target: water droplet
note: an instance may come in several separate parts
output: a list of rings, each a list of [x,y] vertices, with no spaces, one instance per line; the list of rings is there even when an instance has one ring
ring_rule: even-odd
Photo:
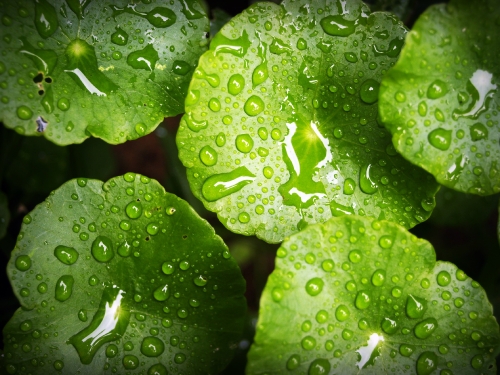
[[[215,201],[240,190],[246,185],[252,182],[256,177],[245,167],[240,167],[230,172],[213,175],[206,179],[202,187],[202,192],[203,196],[206,200],[211,202]]]
[[[42,38],[47,38],[54,34],[59,26],[58,21],[58,17],[55,9],[48,1],[44,0],[40,0],[35,2],[35,18],[34,20],[36,28],[38,32]]]
[[[372,104],[378,101],[378,98],[380,83],[372,79],[368,79],[361,85],[359,93],[360,93],[360,97],[362,101],[368,104]]]
[[[221,133],[218,134],[216,139],[216,143],[218,147],[222,147],[224,146],[226,142],[226,138],[225,134],[221,132]]]
[[[47,292],[48,288],[47,284],[44,282],[43,282],[38,285],[37,289],[39,293],[43,294]]]
[[[130,315],[129,309],[120,309],[121,301],[123,297],[124,291],[114,288],[106,288],[103,292],[98,310],[94,315],[92,322],[80,332],[70,338],[68,342],[74,346],[78,353],[82,364],[90,364],[94,356],[101,346],[108,342],[117,340],[121,338],[127,328]],[[116,347],[109,350],[117,353],[118,349]]]
[[[156,289],[153,294],[154,298],[158,301],[162,302],[167,300],[170,296],[169,285],[167,284],[163,285],[165,286],[161,286]]]
[[[164,345],[163,341],[158,338],[153,336],[149,336],[144,338],[141,345],[141,353],[148,357],[157,357],[161,355],[164,351]]]
[[[393,241],[391,237],[389,236],[381,236],[379,240],[379,244],[383,249],[387,249],[392,247],[393,243]]]
[[[149,22],[154,26],[160,28],[164,28],[169,27],[175,23],[177,17],[175,13],[171,10],[167,8],[163,7],[155,7],[154,9],[147,13],[146,17]]]
[[[405,357],[410,357],[415,351],[415,346],[406,344],[402,344],[399,349],[400,354]]]
[[[477,141],[488,138],[488,129],[481,123],[476,123],[470,127],[470,134],[471,138],[474,142]]]
[[[182,119],[185,120],[187,125],[189,129],[195,132],[198,132],[203,129],[207,128],[208,124],[208,121],[204,120],[200,121],[196,120],[193,118],[191,113],[190,112],[186,114],[185,114]]]
[[[410,293],[407,298],[406,305],[406,312],[407,316],[413,319],[415,319],[422,318],[427,308],[427,301],[424,299],[414,296]]]
[[[219,112],[221,108],[221,104],[219,100],[220,99],[215,98],[211,98],[209,101],[208,105],[210,109],[214,112]]]
[[[358,61],[358,58],[355,53],[351,52],[345,52],[344,55],[345,58],[348,62],[355,63]]]
[[[73,248],[60,245],[55,248],[54,253],[54,254],[58,260],[65,264],[70,265],[74,264],[77,260],[79,256],[79,253]]]
[[[431,83],[427,90],[427,97],[431,99],[437,99],[442,97],[447,94],[448,90],[447,85],[444,81],[437,79]]]
[[[217,163],[218,155],[216,151],[211,147],[207,145],[200,150],[200,152],[199,157],[203,164],[207,166],[212,166],[216,164]]]
[[[118,27],[116,27],[116,31],[111,35],[111,41],[116,44],[122,46],[127,44],[129,35],[122,29]]]
[[[23,271],[23,272],[28,270],[31,266],[31,259],[29,256],[25,255],[21,255],[16,258],[15,265],[18,270]]]
[[[356,27],[355,21],[346,20],[340,15],[331,15],[324,18],[319,22],[325,33],[334,36],[343,36],[343,37],[351,35],[355,31]]]
[[[126,370],[127,369],[136,369],[139,365],[139,361],[137,357],[133,355],[125,355],[123,358],[122,363]]]
[[[382,319],[381,327],[384,332],[390,335],[391,335],[397,332],[398,328],[398,325],[396,321],[392,319],[386,317]]]
[[[174,265],[168,262],[164,262],[162,265],[162,272],[167,275],[172,275],[170,274],[174,273],[175,269]]]
[[[54,360],[53,366],[55,370],[59,371],[63,369],[64,367],[64,362],[60,360],[56,360],[55,362]]]
[[[333,260],[329,259],[327,259],[323,261],[321,267],[322,265],[322,269],[326,272],[331,272],[333,270],[334,266],[335,265]]]
[[[358,309],[363,310],[369,307],[370,305],[371,299],[370,295],[368,291],[359,291],[356,296],[355,305]]]
[[[308,375],[328,375],[330,372],[331,367],[330,362],[326,359],[320,358],[312,361],[308,369]]]
[[[253,140],[249,134],[241,134],[236,137],[236,147],[240,152],[247,153],[251,151],[253,147],[254,143]]]
[[[56,283],[55,292],[55,297],[57,301],[63,302],[70,298],[72,294],[74,282],[74,280],[73,276],[69,275],[64,275],[60,277]]]
[[[303,349],[308,350],[313,350],[316,345],[316,341],[314,337],[310,336],[305,336],[301,341],[301,345]]]
[[[293,370],[297,369],[300,365],[300,359],[299,355],[295,354],[291,356],[290,356],[288,360],[287,359],[286,368],[289,370]]]
[[[118,347],[114,344],[110,344],[106,349],[105,353],[108,358],[114,358],[118,353]]]
[[[255,95],[253,95],[249,97],[245,103],[244,108],[245,113],[250,116],[256,116],[262,112],[264,110],[265,106],[263,100],[259,97]]]
[[[229,78],[227,86],[228,88],[228,92],[233,95],[238,95],[243,89],[245,85],[245,81],[242,75],[240,74],[234,74]]]
[[[147,70],[152,72],[155,68],[156,62],[158,61],[159,57],[158,53],[155,49],[152,44],[149,44],[143,49],[131,52],[127,57],[127,64],[131,66],[132,68],[136,69],[140,69]]]
[[[349,260],[353,263],[359,263],[362,259],[362,254],[360,250],[351,250],[349,254]]]
[[[146,231],[151,235],[155,235],[159,232],[160,228],[158,224],[154,222],[150,223],[146,226]]]
[[[373,194],[378,190],[378,186],[373,177],[373,165],[371,164],[366,164],[361,167],[359,184],[362,191],[367,194]]]
[[[92,242],[91,252],[94,258],[99,262],[109,262],[114,256],[112,241],[108,238],[104,236],[99,236]]]
[[[312,296],[316,296],[321,293],[323,289],[324,283],[322,279],[317,277],[309,280],[306,284],[305,288],[308,294]]]
[[[326,322],[328,319],[329,315],[327,311],[325,310],[320,310],[316,315],[316,321],[321,324]]]
[[[336,319],[341,322],[342,322],[348,319],[350,315],[350,312],[347,306],[345,305],[339,305],[336,310],[335,313]]]
[[[429,375],[436,370],[437,366],[437,362],[438,360],[437,355],[433,352],[427,351],[420,354],[420,355],[417,361],[416,367],[417,373],[419,375]]]
[[[259,85],[265,81],[268,77],[269,75],[267,65],[267,63],[263,62],[255,68],[252,74],[252,80],[253,88],[257,87]]]
[[[173,62],[172,71],[174,73],[178,75],[185,76],[192,68],[190,64],[185,61],[181,60],[177,60]]]
[[[297,47],[297,49],[302,50],[300,51],[307,49],[307,41],[305,39],[301,38],[299,38],[296,45]]]
[[[441,128],[436,128],[429,133],[428,138],[431,145],[440,150],[445,151],[449,149],[451,142],[452,131]]]
[[[429,337],[435,330],[436,329],[438,324],[436,319],[432,318],[429,318],[422,321],[415,326],[414,331],[416,337],[420,339],[425,339]]]
[[[183,363],[186,359],[186,358],[185,354],[181,353],[177,353],[174,357],[174,362],[178,364],[179,364]]]
[[[437,281],[440,286],[446,286],[450,284],[451,280],[451,275],[446,271],[440,271],[437,276]]]
[[[386,275],[386,271],[382,269],[377,269],[379,270],[374,271],[371,281],[374,286],[382,286],[385,282]]]
[[[16,112],[18,117],[23,120],[28,120],[32,118],[33,114],[32,110],[28,107],[23,105],[18,107]]]

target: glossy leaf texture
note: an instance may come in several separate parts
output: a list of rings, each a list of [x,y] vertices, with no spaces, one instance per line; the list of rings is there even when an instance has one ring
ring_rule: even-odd
[[[152,132],[163,119],[183,112],[183,103],[194,68],[199,57],[206,49],[209,23],[204,11],[196,0],[159,1],[154,3],[131,4],[127,1],[91,0],[87,1],[67,0],[24,0],[17,2],[0,1],[0,35],[2,54],[0,58],[0,119],[6,126],[26,135],[43,134],[46,138],[59,145],[79,143],[90,136],[101,138],[109,143],[116,144],[141,137]]]
[[[436,261],[434,249],[427,241],[419,239],[397,224],[355,216],[331,219],[323,224],[313,225],[285,240],[277,252],[276,267],[268,280],[260,302],[260,312],[255,339],[249,354],[247,374],[392,374],[477,374],[496,373],[495,357],[500,351],[500,332],[489,302],[482,287],[451,263]]]
[[[333,216],[357,214],[383,218],[411,227],[429,217],[437,185],[429,174],[413,166],[397,154],[392,145],[390,135],[376,120],[379,83],[384,72],[396,61],[406,33],[404,26],[393,16],[386,13],[371,13],[361,1],[284,1],[280,6],[270,3],[257,3],[227,23],[211,42],[209,51],[203,54],[193,76],[186,101],[186,111],[177,134],[179,156],[185,166],[193,193],[231,230],[248,235],[254,234],[269,242],[280,242],[286,236],[311,223],[322,222]]]
[[[5,236],[7,228],[9,224],[10,218],[10,213],[8,205],[8,201],[6,196],[1,190],[0,192],[0,239],[1,239]]]
[[[496,0],[483,0],[476,2],[453,0],[448,5],[442,4],[431,7],[418,19],[408,36],[398,62],[385,76],[382,82],[379,105],[381,120],[392,133],[394,146],[408,160],[432,173],[441,184],[459,191],[483,195],[488,195],[500,192],[500,124],[499,105],[500,95],[498,90],[500,70],[496,60],[500,46],[500,9]]]
[[[186,202],[164,190],[157,182],[144,176],[128,173],[104,183],[97,180],[78,179],[67,182],[23,219],[23,225],[8,265],[8,274],[14,291],[22,305],[4,329],[6,371],[10,374],[41,374],[52,373],[71,374],[110,374],[114,373],[147,374],[181,373],[186,374],[215,373],[221,370],[231,358],[243,328],[246,305],[244,297],[245,283],[238,267],[227,248],[208,223],[199,217]]]

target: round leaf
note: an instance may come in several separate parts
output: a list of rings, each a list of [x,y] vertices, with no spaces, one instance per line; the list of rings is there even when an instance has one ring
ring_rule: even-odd
[[[277,374],[307,373],[312,374],[387,374],[473,374],[495,373],[495,356],[499,353],[500,332],[484,290],[454,265],[446,262],[436,262],[434,248],[426,241],[418,238],[394,223],[358,217],[331,218],[324,224],[313,225],[284,241],[277,253],[276,269],[270,276],[262,296],[255,340],[249,354],[248,374],[272,373]]]
[[[427,200],[432,200],[438,187],[431,176],[407,162],[395,152],[388,132],[376,122],[379,82],[386,69],[396,61],[406,33],[404,26],[393,16],[386,13],[371,13],[361,1],[337,2],[304,1],[284,1],[281,6],[270,3],[255,4],[224,26],[211,42],[210,49],[201,58],[192,80],[186,102],[186,113],[181,121],[177,137],[180,158],[186,167],[192,190],[208,209],[218,213],[220,220],[232,231],[249,235],[254,234],[269,242],[281,242],[283,238],[310,223],[325,221],[330,217],[354,213],[392,220],[410,228],[429,217]]]
[[[238,267],[223,243],[206,221],[202,220],[186,202],[167,192],[155,180],[129,173],[103,183],[97,180],[78,179],[67,182],[26,217],[8,267],[8,274],[14,291],[22,305],[4,329],[6,368],[9,373],[47,374],[58,370],[63,374],[147,373],[214,373],[221,370],[229,361],[243,327],[246,307],[243,295],[245,284]]]
[[[22,134],[33,135],[42,132],[45,137],[58,144],[80,143],[90,136],[98,137],[116,145],[152,132],[163,119],[183,112],[183,103],[191,76],[199,56],[207,47],[206,33],[209,27],[208,19],[197,1],[189,0],[140,4],[131,4],[127,1],[113,1],[111,6],[106,0],[79,1],[73,0],[25,0],[16,2],[0,1],[2,55],[0,59],[0,121]]]
[[[497,36],[500,32],[500,8],[495,0],[472,2],[465,0],[452,0],[449,5],[442,4],[431,7],[419,18],[406,40],[400,59],[383,79],[380,94],[380,119],[392,133],[394,146],[408,160],[432,173],[441,184],[459,191],[485,195],[500,192],[500,124],[499,105],[500,95],[498,90],[500,71],[497,61],[500,42]]]

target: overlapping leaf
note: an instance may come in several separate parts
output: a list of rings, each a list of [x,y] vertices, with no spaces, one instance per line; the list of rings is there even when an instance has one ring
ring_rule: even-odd
[[[379,107],[381,119],[393,135],[394,146],[408,160],[432,173],[441,184],[460,191],[482,195],[487,195],[500,192],[500,105],[498,52],[500,48],[500,9],[496,0],[483,0],[475,2],[464,0],[452,0],[448,5],[442,4],[431,7],[421,16],[408,36],[398,63],[385,76],[381,86]]]
[[[0,121],[22,134],[32,135],[42,132],[45,137],[58,144],[80,143],[90,136],[98,137],[116,145],[152,132],[163,119],[183,112],[183,103],[191,76],[199,56],[207,47],[206,33],[209,27],[208,19],[196,0],[183,0],[151,2],[146,0],[141,4],[131,4],[127,1],[93,0],[89,1],[63,0],[25,0],[16,2],[0,1],[0,39],[2,54],[0,58]]]
[[[214,234],[213,229],[192,210],[186,202],[167,192],[155,181],[139,175],[129,173],[103,183],[96,180],[77,179],[67,182],[26,217],[8,267],[8,274],[13,288],[22,305],[4,329],[6,371],[11,374],[45,374],[49,373],[76,374],[110,374],[114,373],[145,374],[181,373],[186,374],[215,373],[223,368],[230,359],[243,326],[245,311],[244,282],[238,267],[220,238]]]
[[[417,238],[397,224],[358,217],[331,218],[324,224],[313,225],[285,240],[277,253],[276,269],[270,276],[261,299],[260,312],[255,341],[249,354],[248,374],[376,374],[477,374],[496,373],[495,357],[500,351],[500,332],[484,290],[453,264],[445,262],[436,262],[434,249],[427,241]]]
[[[406,33],[404,26],[393,16],[386,13],[373,13],[360,1],[284,1],[281,6],[270,3],[255,4],[227,24],[213,39],[209,50],[201,58],[192,80],[186,102],[186,110],[177,137],[181,160],[188,169],[188,178],[194,193],[231,230],[248,235],[253,234],[270,242],[278,242],[309,223],[322,222],[333,216],[357,214],[383,218],[411,227],[424,220],[430,215],[437,186],[431,176],[407,162],[397,154],[392,145],[389,133],[377,123],[378,88],[382,75],[396,61]]]

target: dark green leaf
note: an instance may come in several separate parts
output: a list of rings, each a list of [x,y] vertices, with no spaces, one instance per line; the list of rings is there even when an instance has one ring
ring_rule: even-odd
[[[109,2],[104,0],[81,1],[75,0],[24,0],[16,2],[0,1],[0,34],[3,55],[0,59],[0,120],[21,134],[32,135],[42,131],[45,137],[58,144],[80,143],[91,135],[114,144],[137,138],[149,133],[166,117],[182,113],[184,99],[191,76],[199,56],[206,48],[206,33],[209,27],[208,20],[201,6],[194,0],[161,1],[156,3],[130,4],[125,0]]]
[[[418,238],[396,224],[359,217],[333,218],[323,224],[313,225],[285,240],[277,253],[276,269],[270,277],[262,296],[255,340],[249,354],[248,374],[332,374],[475,374],[496,373],[495,357],[500,351],[500,332],[490,304],[483,289],[453,264],[446,262],[436,262],[434,248],[426,241]]]
[[[211,42],[210,49],[201,58],[192,80],[186,102],[186,110],[177,135],[180,159],[188,169],[188,178],[194,193],[232,231],[249,235],[254,234],[269,242],[280,242],[286,236],[311,223],[326,221],[330,217],[353,213],[392,220],[409,228],[429,217],[430,213],[421,204],[434,196],[437,186],[432,176],[406,162],[393,148],[389,133],[377,123],[378,86],[382,76],[388,67],[396,61],[406,33],[404,26],[393,16],[386,13],[372,13],[361,1],[304,1],[286,1],[280,6],[270,3],[255,4],[224,26]]]
[[[77,179],[67,182],[26,217],[7,269],[13,289],[22,305],[4,329],[4,336],[7,371],[20,373],[45,374],[59,370],[64,374],[147,373],[181,373],[185,374],[214,373],[221,370],[230,359],[242,330],[245,315],[244,284],[240,271],[224,244],[207,222],[199,218],[186,202],[167,192],[155,180],[129,173],[103,183],[96,180]]]
[[[496,0],[484,0],[472,2],[467,0],[452,0],[449,5],[442,4],[431,7],[419,18],[408,37],[400,59],[384,78],[380,93],[380,117],[393,136],[394,147],[408,160],[432,173],[441,184],[459,191],[483,195],[488,195],[500,192],[500,124],[499,105],[500,95],[498,89],[500,70],[498,63],[498,51],[500,47],[500,9]]]

